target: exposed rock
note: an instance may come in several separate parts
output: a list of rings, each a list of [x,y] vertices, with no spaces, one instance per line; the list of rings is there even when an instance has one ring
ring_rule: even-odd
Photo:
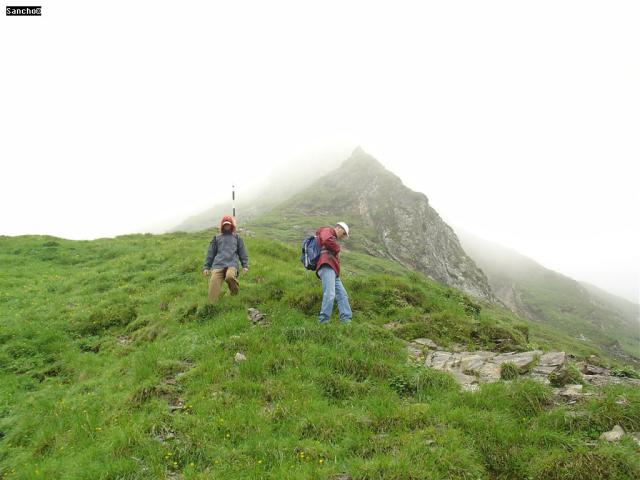
[[[156,427],[155,424],[152,428],[153,439],[161,443],[165,443],[176,438],[176,432],[171,428],[167,426],[162,426]]]
[[[575,400],[583,396],[583,385],[579,384],[570,384],[560,388],[554,389],[554,395],[562,397],[568,400]]]
[[[568,356],[563,352],[552,351],[547,353],[537,350],[522,352],[501,353],[486,351],[480,351],[470,352],[466,351],[456,352],[440,350],[429,350],[425,353],[424,348],[438,347],[432,340],[424,338],[418,338],[406,346],[409,357],[418,362],[422,362],[424,357],[424,367],[431,368],[451,373],[465,390],[474,390],[478,388],[479,383],[486,383],[495,382],[501,379],[501,367],[506,363],[513,363],[518,369],[520,374],[547,385],[551,384],[548,376],[558,373],[568,365]],[[583,375],[584,381],[589,385],[600,387],[612,384],[625,384],[640,387],[640,379],[607,375]],[[556,395],[566,401],[574,402],[579,398],[593,393],[582,393],[582,385],[568,385],[555,391]]]
[[[172,471],[168,471],[166,474],[166,480],[184,480],[184,475],[183,475],[180,473]]]
[[[474,376],[468,375],[454,369],[451,373],[461,386],[463,390],[474,391],[478,389],[479,387],[477,378]]]
[[[440,348],[435,342],[430,339],[426,338],[417,338],[412,341],[412,343],[418,344],[432,349],[438,349]]]
[[[611,442],[617,441],[621,439],[625,432],[621,426],[615,425],[611,431],[605,432],[601,434],[600,439]]]
[[[533,368],[532,373],[534,375],[543,376],[547,376],[559,370],[559,367],[553,366],[544,366],[538,365]]]
[[[423,353],[422,348],[420,348],[412,344],[408,344],[406,347],[409,357],[413,360],[420,361],[423,357]]]
[[[169,403],[168,408],[169,406],[169,411],[173,413],[173,412],[186,409],[185,408],[184,401],[180,398],[176,398],[178,399],[174,399]]]
[[[637,445],[640,446],[640,432],[634,432],[630,434],[630,435]]]
[[[537,366],[552,367],[562,367],[566,364],[567,360],[567,356],[565,352],[558,352],[552,351],[541,355]]]
[[[549,384],[549,375],[565,367],[567,363],[567,355],[563,352],[549,352],[545,354],[539,350],[523,352],[500,353],[488,351],[456,352],[439,350],[426,352],[424,365],[429,368],[450,372],[467,391],[477,389],[480,383],[486,383],[495,382],[501,379],[501,366],[508,362],[513,363],[518,369],[521,375],[529,373],[531,378],[545,384]],[[421,352],[417,345],[430,343],[429,339],[419,339],[420,343],[415,341],[406,348],[414,358],[420,358]]]
[[[261,324],[265,324],[266,322],[266,315],[262,313],[258,310],[254,308],[248,308],[248,318],[252,323],[254,325]]]
[[[459,365],[460,359],[459,355],[450,352],[442,351],[437,351],[433,352],[428,352],[425,362],[425,366],[439,370],[451,370]]]
[[[237,363],[241,362],[246,360],[246,356],[242,353],[240,352],[238,352],[235,354],[234,361]]]
[[[461,354],[460,369],[466,374],[478,374],[483,365],[486,363],[487,358],[488,357],[472,353]]]
[[[533,350],[526,352],[499,353],[486,351],[466,352],[450,352],[441,350],[427,352],[424,358],[424,366],[430,368],[451,373],[464,390],[476,391],[481,383],[487,383],[496,382],[501,379],[501,368],[505,363],[510,362],[518,368],[520,375],[526,375],[531,379],[546,385],[550,384],[549,376],[554,375],[566,368],[569,356],[564,352],[548,352],[543,354],[541,350]],[[583,375],[584,381],[589,385],[600,387],[613,384],[625,384],[640,387],[640,379],[624,377],[617,377],[606,374]],[[555,396],[565,402],[574,403],[582,397],[595,394],[591,392],[583,393],[583,386],[578,383],[554,389]],[[407,346],[407,351],[415,360],[422,361],[424,346],[431,346],[432,341],[426,338],[415,340]],[[597,371],[603,367],[592,366],[596,368],[586,371]]]
[[[383,325],[383,327],[390,330],[394,330],[400,328],[402,324],[401,323],[396,321],[392,321]]]
[[[538,363],[533,368],[531,372],[533,378],[542,382],[542,383],[549,384],[548,376],[553,373],[558,371],[565,367],[567,363],[567,355],[563,352],[549,352],[540,356]]]
[[[486,362],[478,372],[480,377],[483,382],[490,383],[500,380],[501,376],[501,370],[500,365],[490,362]]]
[[[581,372],[586,375],[607,375],[609,374],[609,370],[603,367],[598,366],[589,364],[583,364],[582,369],[581,367]]]
[[[543,352],[538,350],[519,353],[512,353],[500,354],[493,358],[493,362],[498,363],[496,364],[500,365],[507,362],[515,364],[522,373],[528,371],[529,368]]]
[[[640,379],[629,378],[625,377],[619,377],[608,375],[584,375],[583,378],[586,383],[593,386],[601,387],[614,384],[625,384],[633,386],[640,387]]]

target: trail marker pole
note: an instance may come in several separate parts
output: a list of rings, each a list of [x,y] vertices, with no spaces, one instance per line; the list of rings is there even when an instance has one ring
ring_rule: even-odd
[[[234,220],[236,216],[235,199],[235,185],[232,185],[232,204],[233,214]]]

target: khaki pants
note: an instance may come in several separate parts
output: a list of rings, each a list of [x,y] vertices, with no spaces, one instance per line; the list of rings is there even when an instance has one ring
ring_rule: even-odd
[[[237,295],[239,288],[239,284],[236,278],[236,268],[232,267],[226,267],[228,268],[216,269],[211,270],[211,274],[209,282],[209,288],[208,297],[211,302],[215,302],[219,298],[222,282],[224,279],[228,285],[231,295]]]

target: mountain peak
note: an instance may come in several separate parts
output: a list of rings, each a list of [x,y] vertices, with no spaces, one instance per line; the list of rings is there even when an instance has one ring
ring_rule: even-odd
[[[353,158],[353,156],[368,155],[361,146],[357,146],[353,151],[351,155]]]
[[[473,296],[491,301],[493,296],[485,275],[464,252],[454,232],[428,203],[428,198],[422,193],[413,191],[404,185],[399,177],[387,169],[359,146],[338,169],[326,175],[287,202],[282,208],[286,214],[303,215],[308,220],[311,216],[345,218],[369,233],[362,245],[369,246],[408,268],[419,271],[440,282],[460,289]]]
[[[360,168],[364,167],[368,168],[385,169],[385,167],[376,159],[371,155],[364,150],[361,146],[357,146],[353,151],[348,159],[343,162],[342,167],[356,167]]]

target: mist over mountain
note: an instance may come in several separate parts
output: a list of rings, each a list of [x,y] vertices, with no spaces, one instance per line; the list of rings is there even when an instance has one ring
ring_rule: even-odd
[[[631,319],[636,319],[640,324],[640,305],[621,297],[611,293],[601,288],[586,282],[579,282],[589,293],[594,301],[609,305],[615,308],[625,316]]]
[[[250,190],[236,189],[236,218],[239,224],[243,224],[249,220],[267,212],[276,206],[310,185],[320,177],[339,166],[348,154],[348,150],[344,148],[336,148],[330,151],[314,151],[305,153],[304,157],[287,163],[276,171],[260,185]],[[213,181],[214,187],[228,189],[229,195],[227,201],[215,205],[187,218],[179,224],[169,229],[169,232],[183,231],[188,232],[196,232],[216,226],[223,215],[231,214],[233,207],[231,192],[232,183],[226,177],[223,181],[217,174]],[[234,172],[233,177],[242,179],[242,172]]]

